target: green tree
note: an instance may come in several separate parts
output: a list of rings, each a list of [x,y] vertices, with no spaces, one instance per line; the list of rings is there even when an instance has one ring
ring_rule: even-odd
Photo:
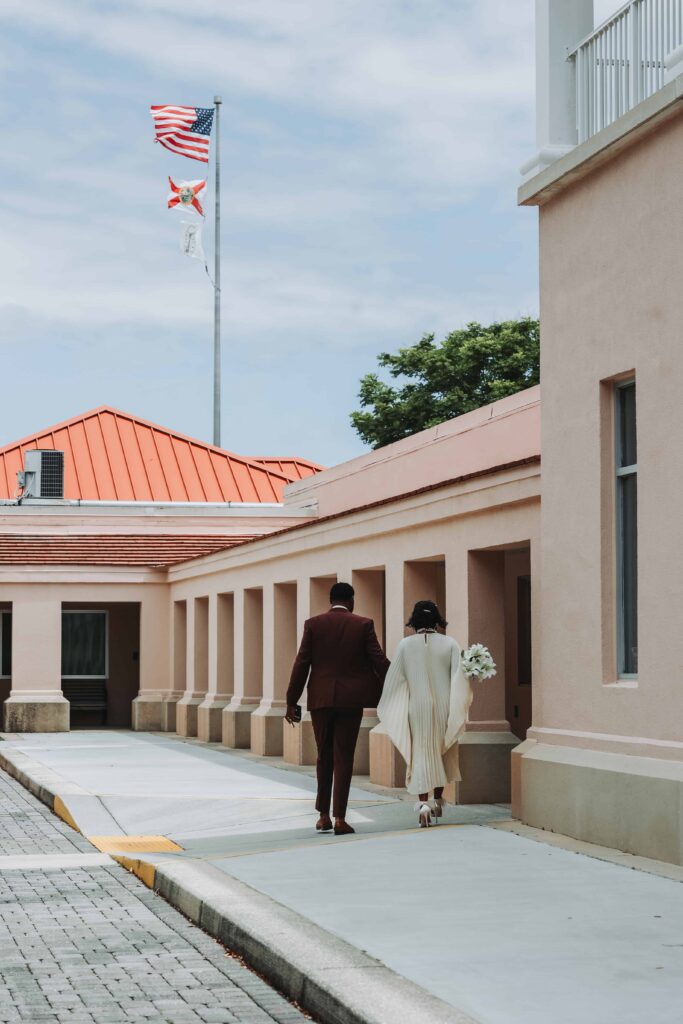
[[[379,366],[388,369],[392,378],[401,378],[407,382],[393,385],[382,380],[373,372],[361,379],[359,395],[361,410],[351,413],[352,425],[365,443],[377,448],[522,390],[539,382],[539,321],[527,317],[484,326],[475,322],[451,333],[441,343],[436,343],[434,334],[425,335],[418,343],[394,353],[381,353],[378,357]]]

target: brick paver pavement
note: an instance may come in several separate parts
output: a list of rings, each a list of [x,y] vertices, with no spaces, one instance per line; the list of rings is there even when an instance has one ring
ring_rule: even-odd
[[[0,1023],[68,1024],[122,1024],[134,1021],[152,1024],[302,1024],[307,1018],[267,984],[117,864],[62,869],[50,867],[50,855],[97,853],[89,842],[63,823],[12,779],[0,771]],[[45,855],[45,866],[29,870],[3,870],[2,856]]]

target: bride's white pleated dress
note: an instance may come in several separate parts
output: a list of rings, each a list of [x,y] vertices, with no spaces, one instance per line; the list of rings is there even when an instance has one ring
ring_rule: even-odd
[[[378,710],[379,718],[393,742],[404,758],[407,766],[406,783],[409,792],[416,795],[461,779],[458,761],[458,741],[465,728],[472,695],[470,683],[462,671],[460,647],[454,639],[434,632],[424,632],[403,639],[399,645],[386,678]]]

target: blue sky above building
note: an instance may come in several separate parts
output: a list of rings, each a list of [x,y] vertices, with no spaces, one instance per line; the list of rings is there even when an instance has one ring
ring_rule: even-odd
[[[179,253],[180,214],[166,209],[167,178],[203,178],[207,165],[174,156],[153,142],[150,103],[211,105],[214,93],[222,94],[224,366],[223,445],[242,453],[294,453],[329,464],[363,451],[349,424],[361,375],[375,368],[376,353],[415,342],[426,331],[441,335],[475,318],[484,321],[537,313],[536,216],[514,206],[519,166],[533,151],[533,0],[343,0],[193,0],[4,0],[0,12],[1,116],[4,123],[0,313],[3,380],[0,444],[104,403],[205,439],[211,439],[212,290],[201,266]],[[211,186],[204,247],[212,249]],[[598,3],[596,21],[612,11],[613,3]]]

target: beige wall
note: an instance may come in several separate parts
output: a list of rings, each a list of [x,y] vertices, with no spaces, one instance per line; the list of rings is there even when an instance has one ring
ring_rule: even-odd
[[[42,504],[0,505],[0,531],[4,534],[52,535],[66,529],[71,533],[80,535],[107,534],[113,535],[142,534],[148,535],[261,536],[307,521],[309,516],[293,505],[285,509],[281,506],[202,505],[195,506],[178,504],[158,505],[143,503],[95,503],[91,504],[74,502],[60,505],[46,503]]]
[[[682,686],[683,664],[683,515],[683,429],[681,324],[683,320],[683,174],[683,121],[679,118],[540,209],[543,418],[542,437],[543,471],[542,597],[540,613],[540,683],[542,702],[536,704],[535,727],[683,742]],[[601,382],[633,370],[637,380],[639,580],[639,678],[636,684],[617,682],[614,653],[612,442],[609,417],[601,416]]]
[[[578,168],[540,211],[543,508],[540,559],[534,603],[536,647],[533,724],[526,742],[513,753],[513,813],[528,823],[634,853],[683,863],[683,629],[683,459],[682,346],[683,298],[683,118],[679,115],[629,147],[627,138],[600,169]],[[639,669],[637,679],[618,679],[616,659],[614,422],[613,381],[634,374],[637,388]]]

